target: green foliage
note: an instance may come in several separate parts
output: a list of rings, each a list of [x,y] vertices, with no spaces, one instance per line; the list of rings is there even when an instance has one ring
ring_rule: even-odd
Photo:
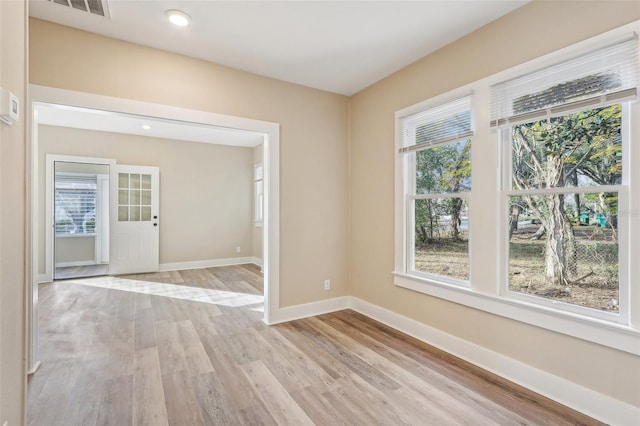
[[[416,194],[440,194],[455,193],[470,190],[471,182],[471,140],[464,140],[424,149],[416,153]],[[454,239],[459,239],[459,233],[458,226],[461,221],[460,215],[465,207],[462,198],[436,198],[438,199],[416,200],[415,205],[415,218],[416,246],[421,247],[435,239],[448,237]],[[446,231],[442,229],[443,225],[441,217],[447,216],[450,226]]]

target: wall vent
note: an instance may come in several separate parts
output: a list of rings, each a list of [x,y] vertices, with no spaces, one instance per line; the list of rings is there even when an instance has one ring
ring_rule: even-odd
[[[108,8],[107,5],[106,0],[49,0],[50,2],[71,8],[80,11],[88,12],[89,13],[107,18],[109,18]]]

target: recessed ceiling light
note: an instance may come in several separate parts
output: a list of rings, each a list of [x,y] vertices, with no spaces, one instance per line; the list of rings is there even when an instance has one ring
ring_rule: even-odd
[[[191,19],[189,15],[179,10],[167,10],[165,13],[170,22],[177,26],[185,27],[189,25]]]
[[[142,125],[142,128],[145,130],[150,130],[151,128],[151,126],[147,124],[143,124],[145,125]]]

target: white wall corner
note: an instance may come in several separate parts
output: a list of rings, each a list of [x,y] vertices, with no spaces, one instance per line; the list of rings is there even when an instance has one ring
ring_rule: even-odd
[[[640,425],[640,408],[615,399],[539,369],[474,344],[409,318],[352,296],[349,304],[353,310],[460,358],[484,369],[589,416],[612,425]]]

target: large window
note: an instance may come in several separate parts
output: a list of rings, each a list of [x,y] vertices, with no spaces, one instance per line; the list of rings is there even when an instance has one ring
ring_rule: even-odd
[[[493,86],[494,109],[493,126],[501,128],[501,137],[507,151],[502,165],[508,221],[508,290],[522,295],[535,296],[529,302],[544,303],[541,299],[592,309],[587,315],[598,316],[605,311],[617,317],[621,308],[626,309],[627,301],[620,293],[628,258],[626,247],[628,231],[626,215],[619,215],[622,206],[628,206],[627,171],[623,161],[628,147],[628,113],[625,100],[635,98],[637,81],[635,75],[637,42],[634,38]],[[574,309],[560,304],[561,309]]]
[[[470,84],[396,112],[395,285],[544,328],[640,355],[640,261],[640,153],[639,54],[638,37],[624,28],[597,39]]]
[[[399,152],[408,175],[405,183],[404,196],[408,214],[405,229],[407,240],[407,269],[412,273],[454,284],[465,284],[469,279],[469,255],[468,251],[469,229],[469,193],[471,189],[471,123],[470,96],[430,108],[403,118],[401,123],[404,142]]]
[[[96,204],[97,182],[96,175],[88,175],[56,173],[55,180],[55,230],[56,236],[80,235],[93,235],[96,231]]]

